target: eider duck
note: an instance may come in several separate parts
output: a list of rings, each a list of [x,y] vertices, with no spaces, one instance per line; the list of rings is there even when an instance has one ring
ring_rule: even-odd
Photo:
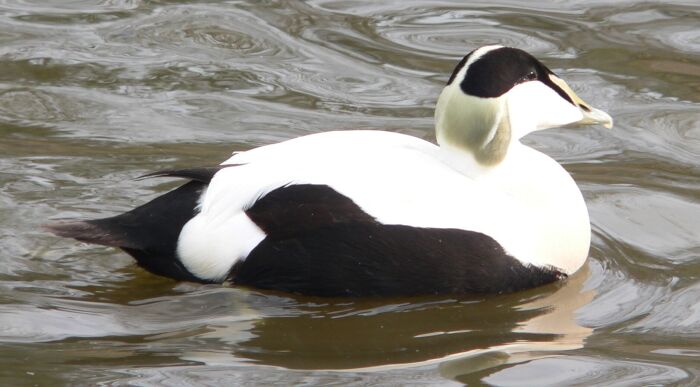
[[[435,123],[437,145],[409,135],[373,130],[334,131],[314,134],[237,153],[218,166],[156,172],[145,177],[179,177],[189,182],[129,212],[105,219],[58,222],[47,226],[54,234],[96,244],[117,247],[134,257],[139,265],[153,273],[179,280],[236,285],[316,296],[398,296],[438,294],[502,293],[527,289],[562,279],[578,270],[587,258],[591,233],[587,210],[581,193],[571,176],[556,161],[519,141],[533,131],[563,126],[597,124],[612,128],[612,117],[582,101],[562,79],[524,50],[492,44],[470,52],[457,65],[436,102]]]

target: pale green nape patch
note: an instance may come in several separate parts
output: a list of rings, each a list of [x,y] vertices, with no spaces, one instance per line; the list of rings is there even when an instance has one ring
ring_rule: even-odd
[[[498,164],[504,159],[508,150],[511,139],[511,132],[510,123],[507,114],[501,113],[493,138],[486,145],[475,151],[475,158],[481,165],[492,166]]]
[[[511,130],[508,118],[507,105],[504,98],[482,98],[466,95],[457,87],[448,86],[444,89],[439,98],[436,108],[436,132],[437,140],[440,145],[463,150],[472,154],[478,163],[485,166],[492,166],[498,164],[505,158],[511,139]]]

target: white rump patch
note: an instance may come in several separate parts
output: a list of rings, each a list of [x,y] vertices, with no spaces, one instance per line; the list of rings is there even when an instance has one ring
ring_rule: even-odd
[[[178,239],[177,253],[180,260],[191,273],[200,279],[214,281],[223,281],[235,263],[245,259],[248,255],[267,235],[241,210],[232,216],[225,214],[213,214],[201,213],[192,218],[183,228]]]

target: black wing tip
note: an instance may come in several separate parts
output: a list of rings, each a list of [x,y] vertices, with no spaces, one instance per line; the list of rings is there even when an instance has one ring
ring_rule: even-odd
[[[134,180],[144,180],[149,178],[168,177],[182,178],[187,179],[200,181],[206,180],[202,182],[208,183],[208,182],[214,174],[209,175],[209,168],[191,168],[189,169],[180,169],[178,170],[174,169],[162,170],[149,173],[134,178]]]
[[[58,221],[40,225],[45,230],[50,232],[57,236],[62,237],[75,239],[83,242],[115,247],[125,247],[125,242],[93,222],[80,220],[68,220],[64,221]]]
[[[207,184],[209,183],[215,174],[224,168],[239,166],[243,164],[226,164],[212,167],[198,167],[183,169],[172,169],[157,171],[136,177],[135,180],[141,180],[149,178],[164,177],[171,177],[182,178],[201,182]]]

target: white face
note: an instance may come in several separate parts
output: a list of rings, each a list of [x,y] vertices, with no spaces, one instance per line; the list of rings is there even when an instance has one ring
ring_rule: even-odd
[[[578,107],[566,100],[550,87],[539,81],[529,81],[515,86],[505,94],[512,133],[515,138],[520,138],[533,131],[568,125],[580,121],[584,118],[584,112]]]

